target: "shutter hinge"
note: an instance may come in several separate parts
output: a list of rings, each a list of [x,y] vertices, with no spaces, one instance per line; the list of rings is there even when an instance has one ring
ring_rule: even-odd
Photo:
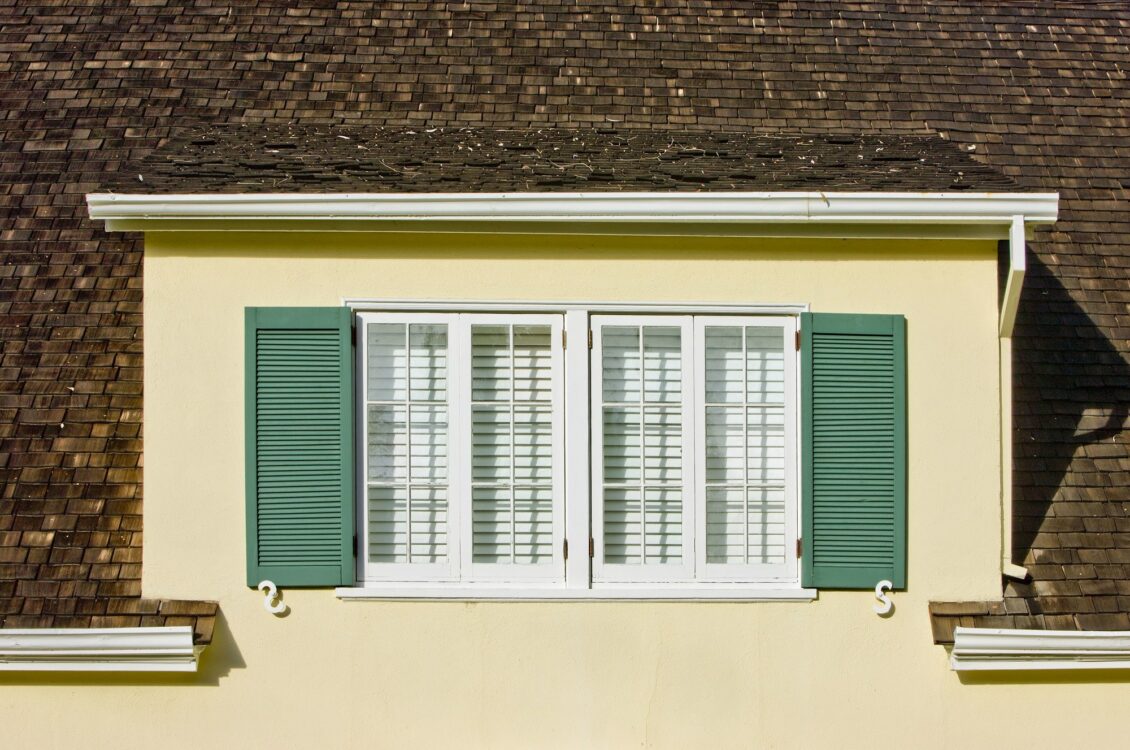
[[[801,348],[801,331],[797,329],[795,336],[795,350],[800,352]]]
[[[803,553],[803,546],[802,539],[798,538],[796,541],[796,555],[799,559]]]
[[[354,534],[352,540],[352,552],[354,557],[356,557],[358,553],[358,538],[356,534]]]
[[[562,348],[565,349],[567,348],[567,331],[563,330],[562,329],[561,335],[562,333]]]
[[[590,537],[588,541],[588,549],[589,557],[591,560],[594,556],[594,550],[595,546],[593,538]]]
[[[563,542],[563,556],[566,561],[568,558],[569,547],[568,546],[568,541],[566,538]]]
[[[593,348],[593,333],[591,329],[587,333],[587,345],[590,350]]]
[[[355,348],[357,344],[357,328],[355,324],[351,326],[351,343]]]

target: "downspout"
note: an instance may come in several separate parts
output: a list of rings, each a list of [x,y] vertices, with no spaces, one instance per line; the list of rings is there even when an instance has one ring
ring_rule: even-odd
[[[1012,560],[1013,481],[1012,472],[1013,446],[1012,395],[1012,336],[1026,268],[1024,216],[1018,215],[1012,217],[1009,234],[1009,264],[999,318],[1000,398],[1001,490],[1002,512],[1002,575],[1023,581],[1029,577],[1029,571]]]

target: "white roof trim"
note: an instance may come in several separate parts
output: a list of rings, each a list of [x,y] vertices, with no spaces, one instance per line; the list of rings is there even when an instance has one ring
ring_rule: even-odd
[[[91,628],[0,629],[0,671],[110,671],[151,672],[196,672],[199,653],[204,649],[193,645],[193,629],[188,626],[113,628]]]
[[[346,193],[183,194],[88,194],[87,201],[91,219],[106,221],[112,230],[115,222],[129,222],[129,228],[144,228],[145,223],[173,221],[290,220],[474,222],[677,222],[779,224],[916,224],[1001,225],[1005,237],[1016,216],[1028,223],[1051,223],[1057,219],[1058,193],[978,193],[968,192],[898,193],[868,192],[723,192],[480,193],[358,194]]]
[[[951,666],[954,671],[1104,669],[1130,669],[1130,631],[1052,631],[997,629],[957,627],[954,633],[954,644],[951,654]]]

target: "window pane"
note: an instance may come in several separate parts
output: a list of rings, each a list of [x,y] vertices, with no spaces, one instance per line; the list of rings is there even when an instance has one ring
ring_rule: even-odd
[[[479,563],[534,565],[552,560],[553,502],[553,369],[552,328],[547,325],[475,325],[471,326],[473,370],[471,422],[472,468],[472,561]]]
[[[474,325],[472,329],[472,400],[477,402],[488,401],[511,401],[512,355],[510,337],[510,327],[505,325]]]
[[[372,563],[435,563],[447,559],[449,409],[447,405],[447,326],[437,324],[372,323],[367,326],[368,363],[367,404],[368,507],[369,558]]]
[[[785,456],[785,420],[784,333],[780,326],[706,326],[704,347],[706,402],[704,424],[705,475],[701,480],[705,486],[706,509],[705,545],[707,562],[721,564],[774,564],[784,562],[785,546],[784,484],[786,475]]]
[[[637,403],[640,399],[640,328],[634,327],[604,326],[602,330],[603,399],[605,403]]]
[[[407,355],[406,326],[402,324],[371,324],[367,326],[368,338],[368,400],[373,401],[404,401],[407,389]]]
[[[679,564],[683,558],[682,546],[684,453],[682,329],[676,326],[601,326],[602,413],[602,505],[603,559],[608,565]]]

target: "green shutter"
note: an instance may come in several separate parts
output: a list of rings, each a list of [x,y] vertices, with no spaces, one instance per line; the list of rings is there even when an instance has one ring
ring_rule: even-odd
[[[248,586],[268,578],[280,586],[334,586],[354,583],[354,435],[352,317],[348,308],[247,308],[246,313],[246,454]]]
[[[803,314],[802,319],[802,539],[802,585],[819,588],[870,589],[880,580],[889,579],[898,590],[906,586],[906,397],[905,320],[901,315]]]

